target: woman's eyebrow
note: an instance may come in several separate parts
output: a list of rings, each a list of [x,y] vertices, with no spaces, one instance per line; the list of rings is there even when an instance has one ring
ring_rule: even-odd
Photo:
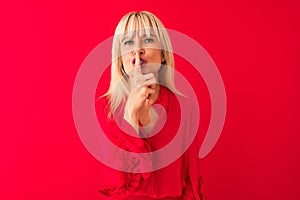
[[[125,40],[131,39],[133,37],[125,36],[121,39],[121,43],[122,42]]]
[[[155,37],[156,39],[156,35],[151,33],[150,32],[150,36],[149,34],[143,34],[141,37],[143,38],[151,36],[149,37]],[[125,36],[121,39],[121,42],[125,41],[123,40],[128,40],[134,38],[132,37],[131,37],[127,35]]]
[[[156,37],[156,35],[151,33],[150,32],[150,37]],[[143,34],[142,37],[149,37],[149,34]]]

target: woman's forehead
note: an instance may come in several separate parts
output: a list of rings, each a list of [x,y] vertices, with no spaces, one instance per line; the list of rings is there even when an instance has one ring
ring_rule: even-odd
[[[157,37],[157,31],[156,31],[152,28],[138,28],[140,29],[129,30],[125,30],[123,34],[121,35],[124,37],[130,37],[128,38],[137,37],[148,37],[152,36],[153,37]]]

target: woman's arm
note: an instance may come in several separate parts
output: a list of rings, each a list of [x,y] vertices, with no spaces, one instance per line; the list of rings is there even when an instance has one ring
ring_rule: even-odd
[[[141,138],[129,135],[122,130],[119,126],[125,126],[127,127],[126,131],[130,131],[134,134],[136,134],[135,131],[129,123],[124,119],[117,124],[113,117],[107,117],[107,106],[108,101],[104,98],[96,102],[96,106],[97,116],[103,131],[108,138],[116,147],[116,152],[106,152],[105,147],[101,147],[103,152],[101,152],[110,158],[112,163],[119,168],[119,170],[113,169],[101,163],[101,168],[100,173],[102,174],[101,185],[99,190],[103,195],[111,197],[118,199],[128,196],[138,187],[143,179],[147,179],[150,175],[150,173],[136,173],[144,167],[143,164],[151,165],[151,157],[139,156],[141,154],[130,154],[130,152],[143,153],[147,152],[151,152],[150,144],[145,140]]]

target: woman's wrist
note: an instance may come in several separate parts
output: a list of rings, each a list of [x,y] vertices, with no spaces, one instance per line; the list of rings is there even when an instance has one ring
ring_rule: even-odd
[[[128,123],[136,129],[138,128],[138,113],[129,111],[127,110],[129,109],[125,109],[124,118]]]
[[[129,118],[132,122],[133,123],[136,125],[140,124],[137,122],[139,122],[139,118],[137,113],[131,113],[129,116]]]
[[[151,121],[150,110],[143,110],[139,115],[139,119],[138,119],[141,123],[144,127],[145,126],[151,123]]]

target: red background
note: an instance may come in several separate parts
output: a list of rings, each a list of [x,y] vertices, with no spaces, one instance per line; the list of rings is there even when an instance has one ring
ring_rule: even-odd
[[[130,10],[149,10],[158,16],[168,28],[185,33],[203,45],[214,60],[222,75],[227,94],[228,108],[225,126],[217,145],[209,155],[202,160],[202,173],[205,178],[204,192],[209,200],[228,199],[300,199],[298,183],[300,179],[299,144],[299,82],[297,78],[299,74],[299,6],[297,1],[213,1],[143,1],[139,0],[83,1],[52,1],[46,2],[26,0],[8,3],[0,2],[0,49],[1,70],[0,77],[1,98],[0,183],[0,199],[10,199],[35,200],[42,199],[77,200],[98,198],[99,172],[99,162],[91,156],[82,144],[76,131],[72,115],[72,92],[74,80],[81,63],[90,51],[101,42],[112,35],[115,27],[122,16]]]

